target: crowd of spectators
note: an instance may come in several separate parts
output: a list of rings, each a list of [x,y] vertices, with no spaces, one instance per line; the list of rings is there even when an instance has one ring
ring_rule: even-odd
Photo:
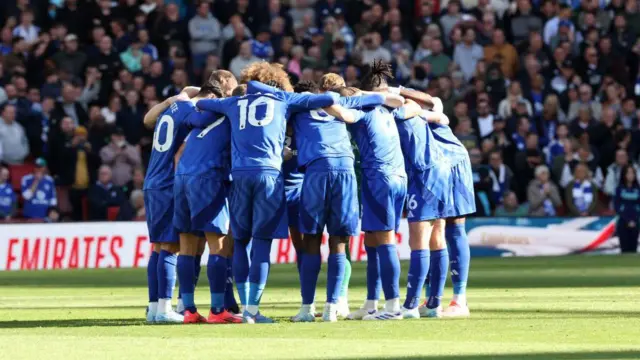
[[[244,66],[262,60],[281,63],[294,80],[317,80],[328,71],[342,74],[348,84],[357,86],[362,64],[381,59],[392,63],[396,84],[423,90],[442,99],[454,133],[469,150],[474,172],[478,216],[575,216],[611,213],[624,187],[637,191],[637,179],[624,185],[621,176],[629,167],[639,175],[640,129],[640,74],[640,11],[637,0],[267,0],[7,0],[0,3],[0,179],[0,216],[55,220],[59,218],[98,220],[144,218],[142,186],[153,134],[142,125],[145,110],[189,84],[199,84],[213,70],[224,68],[238,75]],[[118,215],[111,214],[111,207],[120,207]]]

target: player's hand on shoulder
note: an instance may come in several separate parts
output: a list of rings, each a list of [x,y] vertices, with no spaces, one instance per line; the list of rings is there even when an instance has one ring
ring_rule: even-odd
[[[398,94],[388,93],[383,94],[385,97],[385,105],[394,108],[398,108],[404,105],[406,101],[406,99],[405,98]]]
[[[443,109],[444,107],[441,99],[437,97],[432,97],[432,100],[434,104],[433,111],[435,112],[442,113],[444,109]]]

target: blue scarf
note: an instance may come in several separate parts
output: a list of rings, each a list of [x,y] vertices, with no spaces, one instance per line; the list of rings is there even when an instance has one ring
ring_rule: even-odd
[[[556,215],[556,211],[551,200],[547,198],[548,199],[545,199],[543,203],[543,207],[545,212],[545,215],[550,216],[554,216]],[[543,189],[544,187],[541,183],[540,188],[541,194],[543,194]]]
[[[581,183],[577,181],[574,184],[572,192],[574,203],[580,213],[586,212],[593,201],[593,197],[592,186],[590,181],[585,180]]]
[[[524,151],[526,147],[525,139],[517,133],[512,134],[512,138],[516,146],[518,151]]]

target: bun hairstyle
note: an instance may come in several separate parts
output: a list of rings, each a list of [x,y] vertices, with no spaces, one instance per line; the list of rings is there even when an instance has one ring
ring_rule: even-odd
[[[393,79],[392,66],[388,63],[386,63],[381,60],[377,59],[372,64],[368,64],[365,68],[363,77],[361,81],[361,86],[362,90],[367,91],[374,91],[383,88],[387,87],[387,79]]]

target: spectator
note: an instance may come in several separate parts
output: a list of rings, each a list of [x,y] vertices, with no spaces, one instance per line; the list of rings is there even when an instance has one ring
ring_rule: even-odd
[[[627,151],[622,149],[618,149],[615,153],[615,162],[609,166],[608,165],[603,191],[606,195],[610,196],[614,196],[618,187],[621,183],[622,179],[622,170],[628,167],[634,169],[637,173],[635,178],[640,178],[640,168],[638,165],[629,163],[629,157]]]
[[[625,129],[630,129],[638,126],[638,121],[636,115],[636,108],[635,99],[629,97],[624,99],[622,103],[622,108],[620,116],[620,120],[622,124]]]
[[[458,119],[458,123],[455,130],[455,135],[461,142],[465,147],[468,150],[479,147],[479,143],[480,141],[478,137],[474,132],[469,117]]]
[[[544,40],[547,45],[551,45],[551,39],[557,35],[561,22],[565,21],[569,22],[571,32],[574,31],[574,27],[569,21],[571,17],[571,8],[568,4],[564,3],[559,3],[559,10],[556,16],[552,18],[547,21],[544,27]]]
[[[492,190],[492,185],[493,185],[491,177],[489,173],[490,171],[489,167],[482,163],[482,155],[479,149],[474,148],[469,150],[469,154],[474,182],[474,193],[477,212],[476,213],[477,216],[491,216],[493,211]]]
[[[515,156],[515,163],[516,177],[519,184],[529,184],[533,179],[535,174],[536,168],[545,163],[539,147],[539,136],[535,133],[529,133],[526,137],[524,151],[519,151]],[[523,185],[519,194],[519,198],[522,199],[527,195],[522,192],[526,189]]]
[[[253,63],[260,61],[260,59],[252,55],[252,47],[251,42],[247,41],[241,45],[239,53],[236,57],[233,58],[230,64],[229,69],[237,78],[240,78],[242,70],[247,66]]]
[[[518,117],[515,131],[512,135],[512,139],[513,145],[516,151],[526,151],[526,138],[529,133],[530,128],[531,128],[529,120],[526,116]]]
[[[13,33],[13,37],[20,37],[25,40],[28,45],[32,45],[38,40],[39,36],[40,30],[37,26],[33,25],[34,19],[34,13],[30,10],[25,10],[20,16],[20,25],[14,28]]]
[[[209,8],[209,3],[202,2],[198,5],[196,15],[189,22],[188,27],[191,40],[190,47],[193,58],[193,65],[194,69],[199,70],[203,68],[208,54],[213,53],[219,50],[222,37],[222,31],[220,23],[217,18],[212,15]]]
[[[550,173],[548,168],[544,165],[539,165],[535,170],[535,179],[530,182],[527,191],[527,197],[529,205],[529,214],[532,216],[556,216],[556,209],[562,205],[562,199],[558,188],[554,183],[550,181]]]
[[[62,89],[62,101],[57,103],[55,108],[53,117],[56,119],[60,119],[68,115],[73,121],[75,126],[86,125],[88,118],[86,111],[78,100],[78,93],[76,88],[71,82],[64,82]]]
[[[87,62],[87,54],[78,50],[78,37],[74,34],[69,34],[64,39],[64,45],[63,50],[55,54],[52,59],[58,69],[75,77],[80,76]]]
[[[621,252],[626,253],[633,253],[637,252],[638,244],[638,239],[640,232],[639,222],[640,220],[640,185],[638,181],[638,174],[637,169],[632,166],[628,165],[619,170],[625,175],[620,177],[620,181],[615,193],[614,202],[614,208],[618,216],[618,220],[616,228],[620,243]]]
[[[519,204],[518,199],[514,191],[508,191],[504,196],[504,203],[496,208],[494,215],[497,217],[526,217],[529,213],[529,208],[528,204]]]
[[[29,144],[23,127],[16,120],[16,106],[9,104],[4,106],[0,115],[0,160],[9,164],[21,164],[29,154]]]
[[[467,28],[464,32],[463,41],[455,47],[454,58],[455,63],[459,66],[464,75],[465,80],[469,81],[474,74],[476,67],[478,61],[484,57],[483,48],[475,42],[476,37],[475,32],[472,28]]]
[[[47,208],[46,218],[45,216],[44,221],[46,223],[57,223],[61,221],[61,215],[59,209],[54,206]]]
[[[512,79],[518,70],[519,57],[515,47],[510,44],[505,42],[505,35],[503,29],[496,29],[493,33],[492,44],[484,48],[484,57],[487,62],[491,63],[499,59],[500,68],[505,77]]]
[[[602,111],[602,106],[600,103],[593,100],[593,92],[591,86],[585,84],[579,85],[578,93],[579,97],[578,101],[571,103],[569,109],[567,116],[570,121],[578,117],[578,113],[581,107],[586,106],[590,109],[592,116],[597,119],[600,119]]]
[[[141,49],[144,54],[148,54],[152,60],[157,60],[159,55],[158,56],[158,51],[156,46],[150,43],[149,33],[147,29],[139,29],[137,35],[138,39],[141,44]]]
[[[141,50],[142,44],[137,37],[131,40],[131,44],[124,52],[120,53],[120,59],[125,68],[131,73],[138,72],[142,70],[142,65],[141,63],[144,52]]]
[[[133,169],[141,165],[141,159],[138,149],[126,142],[124,132],[121,128],[117,128],[111,136],[111,142],[100,151],[100,155],[103,164],[110,166],[109,182],[113,179],[113,183],[117,186],[121,186],[127,183],[132,179],[133,173]],[[113,174],[110,173],[113,168]]]
[[[495,151],[489,156],[490,175],[492,182],[492,199],[495,204],[503,204],[504,196],[507,191],[512,189],[512,182],[514,175],[512,170],[503,163],[502,153],[499,151]]]
[[[38,158],[35,162],[35,169],[33,174],[29,174],[24,176],[21,181],[22,196],[24,200],[23,216],[30,219],[43,219],[46,217],[48,208],[52,206],[57,206],[56,190],[53,178],[46,174],[47,170],[47,164],[46,160],[42,158]]]
[[[247,35],[245,31],[246,29],[244,24],[238,16],[234,16],[230,21],[229,25],[233,26],[232,27],[232,37],[228,38],[224,37],[227,39],[223,47],[222,56],[222,64],[223,68],[229,68],[231,62],[233,58],[237,56],[243,43],[251,38],[251,35]]]
[[[567,124],[560,124],[556,127],[556,131],[554,136],[547,146],[544,148],[544,152],[546,159],[547,164],[551,165],[556,157],[564,155],[565,151],[565,144],[568,139],[569,132]]]
[[[381,37],[379,33],[375,32],[371,32],[359,40],[355,50],[361,55],[362,63],[370,63],[377,59],[382,61],[389,62],[392,60],[391,53],[385,48],[381,46]]]
[[[591,179],[589,173],[589,169],[585,163],[580,163],[575,166],[572,182],[571,180],[565,190],[565,199],[570,216],[591,216],[595,215],[598,208],[598,200],[599,190],[596,184]]]
[[[398,54],[404,50],[411,54],[413,53],[413,48],[411,44],[403,37],[402,28],[399,26],[391,26],[389,38],[382,46],[393,56]]]
[[[447,46],[452,46],[449,36],[452,32],[455,26],[459,23],[463,21],[463,15],[461,12],[461,3],[457,0],[450,0],[447,5],[446,13],[440,17],[439,22],[443,32],[444,36],[443,38]]]
[[[526,107],[526,113],[529,117],[533,115],[533,111],[531,103],[526,99],[523,96],[522,90],[519,81],[513,81],[509,86],[508,94],[506,98],[499,103],[498,110],[498,116],[506,119],[511,117],[515,112],[516,108],[518,104],[524,104]]]
[[[530,0],[517,0],[517,9],[514,15],[510,19],[511,31],[515,45],[518,45],[529,37],[529,32],[540,32],[543,28],[543,23],[541,18],[533,11]]]
[[[139,99],[138,92],[134,90],[130,90],[126,92],[125,99],[125,105],[120,107],[120,111],[116,115],[116,126],[123,129],[128,143],[133,144],[148,145],[151,141],[151,133],[144,127],[143,120],[145,113],[145,107],[139,103]]]
[[[586,106],[581,106],[578,110],[577,118],[573,119],[570,125],[570,133],[574,134],[574,136],[578,136],[584,132],[589,133],[594,128],[597,123],[592,116],[590,107],[585,105]]]
[[[121,110],[122,106],[121,105],[121,97],[117,94],[113,94],[109,100],[108,105],[102,108],[100,112],[104,119],[106,123],[111,125],[115,124],[117,119],[117,115]]]
[[[10,182],[8,182],[9,178],[9,171],[6,167],[2,166],[0,169],[0,219],[5,220],[10,220],[13,216],[15,212],[17,205],[17,198],[15,193]]]
[[[106,221],[107,219],[108,208],[111,207],[121,206],[126,199],[122,193],[121,189],[112,182],[112,176],[111,167],[104,165],[99,168],[98,175],[98,181],[90,187],[88,192],[89,212],[89,220],[94,221]]]
[[[431,42],[431,53],[424,61],[431,66],[431,75],[437,77],[445,74],[449,72],[449,67],[452,61],[450,57],[443,52],[443,45],[441,39],[433,39]]]
[[[269,29],[263,28],[258,31],[255,39],[251,41],[251,51],[254,56],[265,61],[269,61],[273,58],[274,54],[274,50],[271,43],[270,38],[270,34]]]

